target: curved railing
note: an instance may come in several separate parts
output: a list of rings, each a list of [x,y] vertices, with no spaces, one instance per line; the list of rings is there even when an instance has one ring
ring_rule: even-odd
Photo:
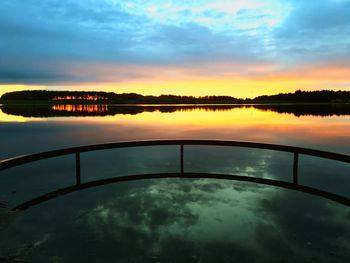
[[[13,210],[24,210],[31,206],[38,204],[61,195],[101,185],[126,181],[173,177],[196,178],[211,178],[253,182],[256,183],[276,186],[299,191],[319,196],[350,206],[350,199],[344,196],[319,189],[299,184],[298,167],[299,155],[306,155],[334,160],[347,163],[350,163],[350,156],[348,155],[318,150],[289,146],[272,144],[237,141],[202,140],[157,140],[153,141],[141,141],[121,142],[92,145],[69,148],[22,156],[0,161],[0,171],[35,161],[72,154],[75,155],[76,171],[76,184],[71,186],[54,191],[38,197],[17,206]],[[294,155],[293,162],[293,175],[292,182],[288,182],[262,178],[244,176],[206,173],[189,173],[184,171],[184,145],[209,146],[227,146],[271,150],[291,153]],[[178,145],[180,158],[179,169],[179,173],[171,173],[134,175],[122,176],[84,183],[81,183],[81,169],[80,154],[84,152],[120,148],[140,147],[147,146],[175,146]]]

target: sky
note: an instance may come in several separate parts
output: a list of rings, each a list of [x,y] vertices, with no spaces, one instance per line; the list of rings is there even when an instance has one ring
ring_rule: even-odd
[[[292,92],[298,89],[307,90],[329,89],[338,90],[350,90],[350,0],[161,0],[0,0],[0,94],[10,91],[29,89],[72,90],[100,90],[121,93],[133,92],[153,95],[168,94],[201,96],[206,95],[228,95],[242,98],[284,92]]]

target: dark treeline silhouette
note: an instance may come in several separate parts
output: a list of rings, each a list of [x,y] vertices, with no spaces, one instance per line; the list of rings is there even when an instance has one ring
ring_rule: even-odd
[[[76,97],[95,96],[101,98],[105,98],[107,99],[112,97],[116,93],[108,92],[97,92],[93,91],[89,92],[73,91],[57,91],[37,90],[23,90],[25,91],[20,91],[10,92],[6,93],[1,96],[1,100],[8,101],[20,100],[23,101],[52,101],[56,98],[65,97],[71,96],[69,97]]]
[[[158,105],[151,106],[131,105],[120,106],[103,104],[93,105],[45,105],[41,104],[37,105],[33,104],[29,105],[20,104],[20,105],[5,104],[0,107],[5,114],[27,117],[37,117],[41,118],[52,117],[66,117],[89,116],[113,116],[123,114],[135,115],[144,112],[151,112],[158,111],[164,113],[169,113],[177,111],[190,111],[199,109],[207,111],[229,111],[238,108],[253,108],[264,111],[271,111],[286,114],[293,114],[298,117],[308,115],[317,116],[350,115],[350,104],[308,104],[310,105],[302,104],[297,105],[289,104],[266,104],[244,105],[209,105],[205,106],[185,105],[170,105],[166,106]]]
[[[266,96],[259,96],[252,100],[255,102],[290,102],[311,103],[320,103],[343,102],[350,102],[350,91],[333,91],[329,90],[313,91],[304,91],[298,90],[293,93],[283,93],[275,95]]]
[[[204,96],[200,97],[167,95],[155,96],[146,96],[134,93],[117,94],[112,92],[98,92],[76,91],[52,91],[38,90],[34,91],[23,91],[11,92],[3,94],[0,101],[5,104],[14,102],[29,103],[38,102],[68,104],[76,103],[79,104],[94,104],[98,103],[111,104],[215,104],[270,103],[350,103],[350,91],[332,91],[328,90],[314,91],[297,91],[293,93],[283,93],[275,95],[270,95],[260,96],[253,99],[239,99],[228,96]]]
[[[225,104],[240,103],[245,100],[238,99],[228,96],[205,96],[201,97],[187,96],[163,95],[159,96],[146,96],[134,93],[117,94],[112,92],[90,92],[82,91],[84,92],[76,91],[50,91],[38,90],[36,91],[23,91],[11,92],[3,94],[1,98],[3,103],[20,101],[24,102],[43,101],[53,103],[94,103],[123,104],[210,104]]]

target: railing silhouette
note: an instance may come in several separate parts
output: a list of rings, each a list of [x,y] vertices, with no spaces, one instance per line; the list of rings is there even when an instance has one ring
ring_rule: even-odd
[[[272,144],[237,141],[202,140],[156,140],[152,141],[141,141],[121,142],[93,145],[83,146],[51,151],[35,154],[22,156],[0,161],[0,171],[28,163],[50,158],[68,155],[71,154],[75,155],[76,184],[65,188],[62,188],[38,197],[16,206],[13,210],[24,210],[32,206],[62,195],[88,188],[119,182],[159,178],[179,177],[190,178],[211,178],[251,182],[281,187],[295,190],[315,195],[329,199],[345,205],[350,206],[350,199],[347,197],[312,187],[302,185],[298,183],[299,179],[298,170],[299,155],[306,155],[334,160],[347,163],[350,163],[350,156],[348,155],[318,150],[289,146]],[[201,146],[227,146],[271,150],[283,152],[288,152],[293,154],[293,177],[291,182],[262,178],[245,176],[208,173],[189,173],[184,171],[184,145]],[[149,174],[144,174],[121,176],[95,181],[85,183],[81,183],[81,164],[80,157],[81,153],[108,149],[153,146],[175,146],[179,145],[180,156],[179,173],[173,173]]]

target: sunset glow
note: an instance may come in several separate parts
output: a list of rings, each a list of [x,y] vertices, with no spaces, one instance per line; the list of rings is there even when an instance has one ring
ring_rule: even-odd
[[[350,2],[345,0],[315,0],[307,1],[273,0],[220,1],[202,0],[193,2],[185,1],[141,1],[137,0],[127,1],[77,1],[35,0],[31,1],[5,0],[0,5],[2,15],[0,19],[1,39],[0,82],[0,95],[6,92],[27,89],[112,91],[118,93],[137,93],[145,95],[157,95],[166,94],[199,96],[210,95],[226,95],[243,98],[301,90],[350,90],[349,20]],[[26,13],[18,12],[26,9]]]
[[[232,139],[232,138],[244,140],[286,144],[296,136],[308,143],[316,146],[318,141],[333,142],[347,137],[350,120],[350,116],[344,116],[338,117],[334,116],[321,118],[317,116],[307,116],[297,117],[292,114],[281,114],[276,112],[259,110],[252,107],[241,107],[232,109],[213,111],[199,108],[186,110],[179,110],[172,112],[161,112],[157,110],[150,112],[144,112],[137,114],[123,114],[107,115],[102,118],[100,117],[89,116],[69,118],[64,119],[66,125],[85,125],[89,124],[100,125],[102,134],[109,133],[114,133],[116,128],[120,140],[133,140],[142,134],[142,139],[165,139],[169,137],[174,138],[201,138],[206,139],[212,136],[215,138]],[[55,105],[51,108],[56,111],[90,113],[102,113],[108,111],[108,105]],[[21,116],[7,115],[0,111],[0,122],[42,122],[46,118],[26,118]],[[122,132],[123,127],[130,127],[133,131]],[[81,133],[79,137],[84,138]]]

